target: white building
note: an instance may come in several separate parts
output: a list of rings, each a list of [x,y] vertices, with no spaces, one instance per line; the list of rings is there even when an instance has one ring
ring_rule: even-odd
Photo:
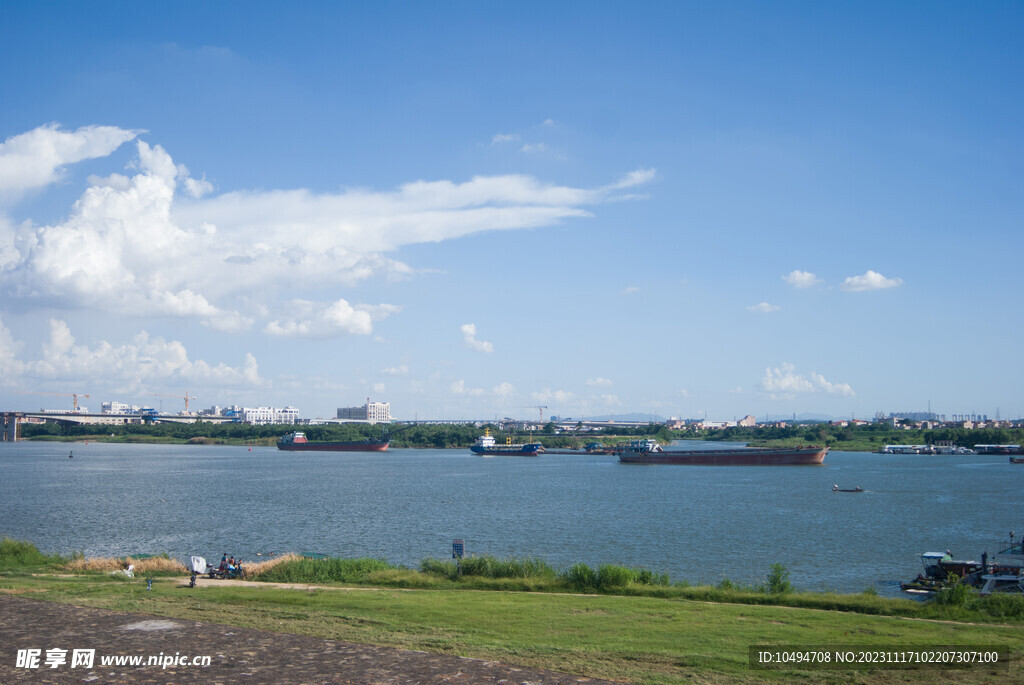
[[[140,407],[122,403],[115,401],[103,402],[101,406],[101,412],[105,414],[131,414],[138,413]]]
[[[294,424],[298,422],[299,418],[299,409],[288,406],[282,409],[278,409],[273,407],[257,407],[255,408],[243,407],[238,414],[239,420],[256,425],[271,424]]]
[[[337,419],[356,421],[365,421],[372,424],[379,423],[391,423],[390,407],[389,403],[371,402],[368,397],[366,404],[360,407],[337,408]]]

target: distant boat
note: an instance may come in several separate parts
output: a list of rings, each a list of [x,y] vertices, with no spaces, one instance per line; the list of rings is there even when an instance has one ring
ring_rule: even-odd
[[[520,444],[511,442],[511,437],[508,438],[505,445],[496,444],[495,438],[490,435],[489,429],[485,429],[485,434],[479,437],[469,449],[476,454],[486,456],[537,456],[543,449],[543,445],[539,443],[530,443]]]
[[[70,451],[68,456],[69,458],[73,458],[73,451]]]
[[[859,493],[864,491],[859,485],[853,489],[843,489],[838,487],[838,484],[834,484],[832,490],[834,492],[840,492]]]
[[[764,448],[754,448],[740,447],[728,449],[702,450],[663,450],[654,439],[631,440],[627,445],[616,450],[620,463],[657,464],[711,465],[821,465],[828,451],[828,447]]]
[[[359,441],[333,442],[309,442],[303,432],[293,432],[279,439],[277,446],[279,450],[290,451],[363,451],[378,452],[387,451],[389,444],[389,440],[377,440],[367,439]]]

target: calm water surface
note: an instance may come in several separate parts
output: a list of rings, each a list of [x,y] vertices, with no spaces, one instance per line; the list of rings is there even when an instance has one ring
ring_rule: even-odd
[[[1024,467],[990,456],[914,456],[832,452],[821,467],[622,466],[611,456],[544,455],[538,458],[478,457],[465,450],[393,450],[383,454],[291,453],[260,447],[21,443],[0,443],[0,534],[34,542],[44,551],[102,556],[166,552],[182,561],[193,553],[215,559],[225,552],[254,561],[259,553],[315,552],[344,557],[372,556],[413,567],[427,557],[447,558],[454,538],[465,538],[467,554],[541,557],[560,569],[579,561],[647,567],[693,583],[716,583],[724,577],[743,583],[759,583],[774,562],[786,565],[797,588],[857,592],[873,586],[884,594],[898,594],[898,582],[917,575],[920,552],[952,549],[958,557],[978,558],[983,550],[994,552],[1012,529],[1024,534]],[[863,494],[833,494],[831,484],[867,489]]]

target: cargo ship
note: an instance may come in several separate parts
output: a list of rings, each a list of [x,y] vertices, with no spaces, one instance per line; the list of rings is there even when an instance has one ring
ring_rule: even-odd
[[[511,437],[508,438],[505,445],[496,444],[495,438],[489,434],[489,429],[485,429],[485,434],[479,437],[470,448],[475,454],[486,456],[537,456],[543,449],[542,443],[534,443],[516,444],[511,442]]]
[[[303,432],[293,432],[279,439],[277,445],[278,449],[288,451],[359,451],[382,452],[387,450],[389,445],[389,439],[379,440],[366,439],[358,441],[338,442],[309,442]]]
[[[789,448],[753,448],[741,447],[725,449],[701,450],[663,450],[654,439],[632,440],[631,442],[615,451],[621,463],[659,464],[714,465],[821,465],[829,448],[816,446]]]

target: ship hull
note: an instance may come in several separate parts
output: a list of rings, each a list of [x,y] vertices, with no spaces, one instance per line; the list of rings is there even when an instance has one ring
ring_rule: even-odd
[[[623,463],[657,464],[710,465],[819,465],[823,463],[828,448],[763,449],[753,448],[725,450],[670,451],[641,453],[619,453],[619,460]]]
[[[374,442],[359,441],[355,442],[296,443],[278,444],[277,446],[279,450],[288,451],[322,451],[363,452],[382,452],[388,450],[389,442]]]
[[[525,445],[508,447],[504,446],[482,447],[478,445],[471,446],[470,449],[476,454],[483,456],[538,456],[541,446],[538,444]]]

